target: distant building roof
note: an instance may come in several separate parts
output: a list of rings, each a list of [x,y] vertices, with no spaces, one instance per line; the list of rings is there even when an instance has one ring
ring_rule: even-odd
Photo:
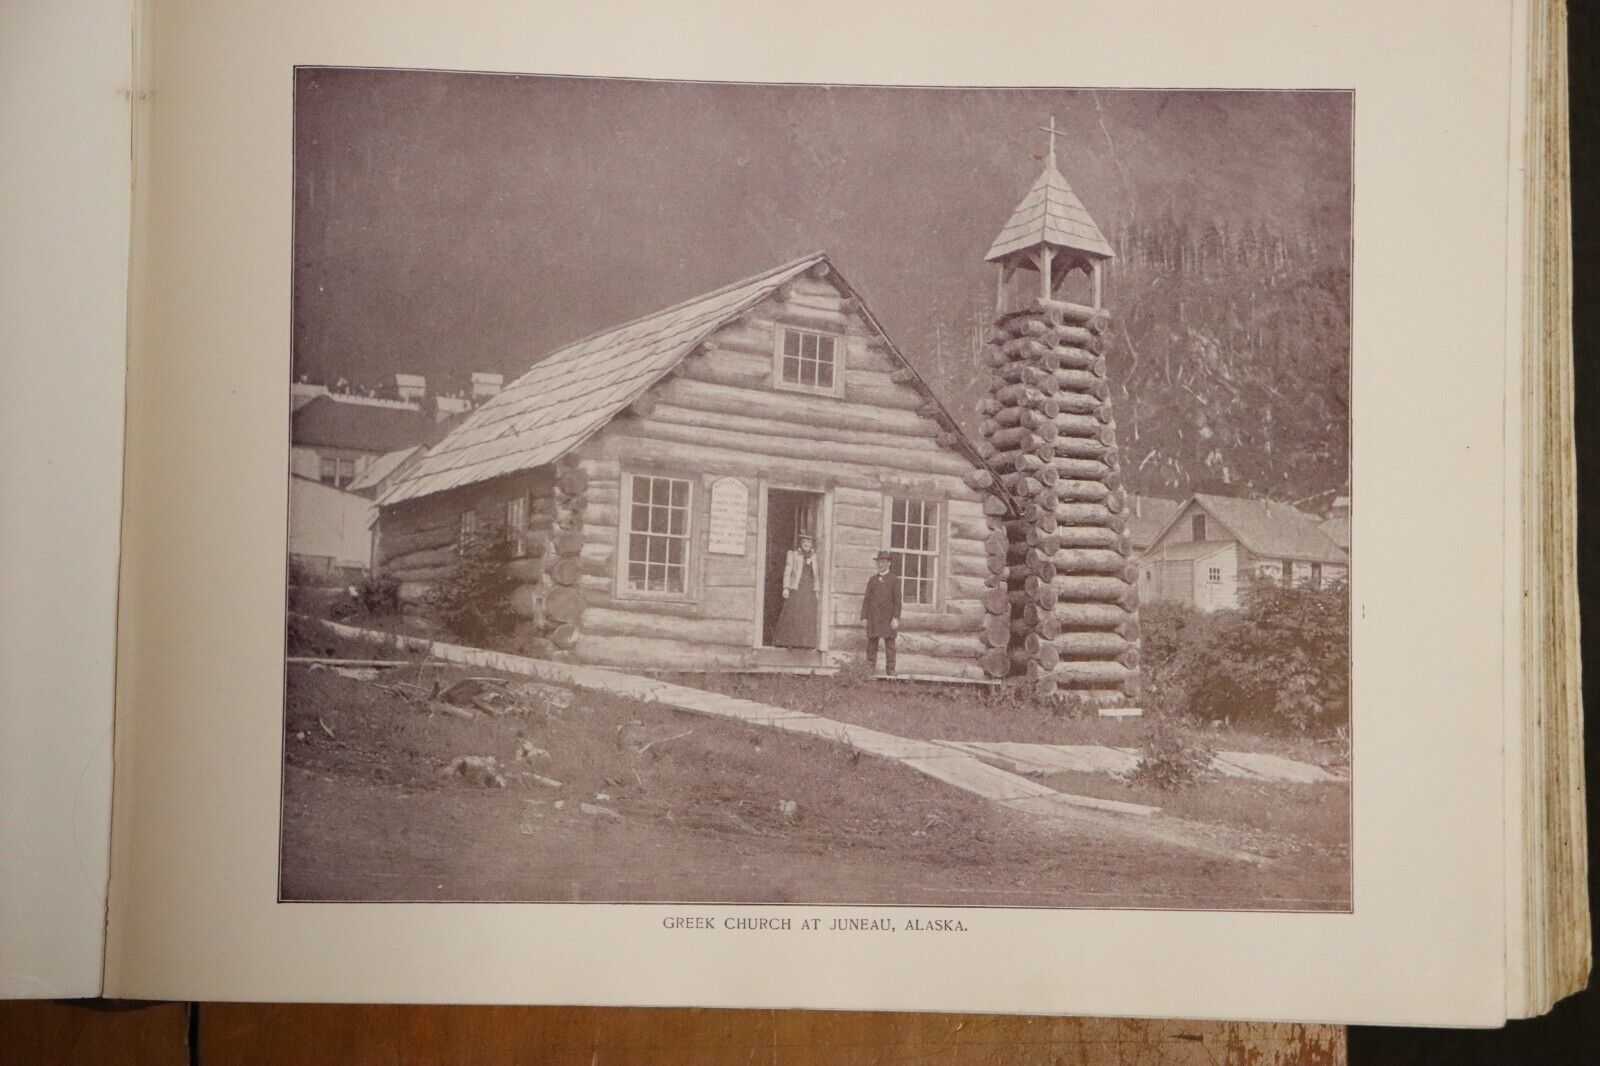
[[[552,463],[595,433],[677,365],[706,337],[778,290],[781,285],[828,261],[825,254],[819,252],[562,347],[543,359],[468,416],[384,493],[379,502],[388,505]],[[976,467],[987,466],[891,341],[891,357],[912,373],[916,386],[937,406],[943,422]],[[873,328],[883,333],[863,302],[861,313]]]
[[[1351,546],[1351,514],[1347,508],[1329,515],[1318,526],[1330,540],[1347,553]]]
[[[384,406],[342,402],[330,395],[314,397],[294,411],[292,419],[292,440],[295,445],[336,447],[382,454],[413,445],[424,444],[435,437],[437,431],[434,419],[413,406]]]
[[[1152,545],[1182,507],[1182,502],[1158,497],[1133,495],[1129,494],[1123,512],[1126,519],[1126,527],[1134,552],[1140,552]]]
[[[1163,543],[1160,548],[1150,553],[1146,558],[1158,561],[1181,561],[1198,560],[1227,549],[1235,543],[1234,541],[1179,541]]]
[[[1264,557],[1346,565],[1350,558],[1318,525],[1317,520],[1289,505],[1272,501],[1196,494],[1192,500],[1219,522],[1254,554]]]
[[[408,461],[418,456],[422,449],[422,445],[418,444],[386,453],[371,461],[364,469],[347,487],[348,492],[360,494],[374,490],[389,476],[402,469]]]

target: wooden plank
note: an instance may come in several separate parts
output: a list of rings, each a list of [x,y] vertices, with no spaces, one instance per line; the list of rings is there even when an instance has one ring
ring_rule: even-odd
[[[115,1063],[130,1066],[186,1066],[190,1061],[188,1040],[190,1003],[138,1003],[131,1001],[66,1001],[20,1000],[0,1003],[0,1064],[21,1066],[38,1064]]]
[[[859,1066],[891,1060],[970,1066],[998,1062],[1032,1066],[1066,1062],[1081,1066],[1124,1066],[1130,1062],[1188,1066],[1249,1063],[1255,1066],[1343,1066],[1346,1044],[1342,1026],[914,1013],[646,1008],[280,1004],[205,1004],[201,1009],[199,1062],[298,1066],[336,1062],[401,1062],[410,1059],[443,1062],[538,1062],[553,1066],[749,1066]]]

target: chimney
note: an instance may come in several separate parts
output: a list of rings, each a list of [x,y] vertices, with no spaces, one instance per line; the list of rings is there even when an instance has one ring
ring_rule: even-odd
[[[422,399],[426,394],[426,378],[422,375],[395,373],[395,380],[396,392],[400,399],[414,402]]]
[[[471,396],[474,401],[481,401],[497,395],[503,387],[503,374],[491,372],[472,372],[471,377]]]

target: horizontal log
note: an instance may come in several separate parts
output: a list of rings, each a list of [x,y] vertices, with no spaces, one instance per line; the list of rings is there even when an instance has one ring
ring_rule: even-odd
[[[1054,397],[1056,412],[1091,416],[1097,421],[1103,424],[1111,421],[1111,411],[1109,405],[1104,402],[1104,398],[1091,393],[1062,390]]]
[[[995,516],[1002,516],[1008,514],[1011,508],[1007,501],[1000,495],[991,493],[984,496],[983,505],[985,514]]]
[[[1115,458],[1115,449],[1104,444],[1096,438],[1087,438],[1068,436],[1058,436],[1053,443],[1052,455],[1057,457],[1099,460],[1109,465]]]
[[[1085,548],[1110,550],[1125,555],[1127,550],[1127,534],[1102,526],[1073,526],[1062,528],[1056,535],[1057,548]]]
[[[1054,391],[1047,392],[1042,389],[1024,384],[1006,384],[992,390],[991,396],[1003,406],[1037,408],[1054,395]],[[1048,379],[1053,389],[1053,379]]]
[[[407,529],[396,523],[393,531],[385,527],[388,523],[379,526],[378,542],[381,559],[385,561],[403,556],[410,553],[454,545],[459,537],[460,529],[459,516],[455,522],[430,527]]]
[[[961,477],[972,469],[970,461],[929,446],[891,446],[840,443],[821,434],[810,438],[778,436],[767,433],[720,428],[732,421],[731,416],[702,417],[670,423],[658,417],[642,422],[619,423],[614,430],[645,439],[723,448],[745,454],[764,455],[804,462],[827,461],[855,464],[872,468]],[[760,420],[746,420],[754,425]]]
[[[1058,500],[1064,503],[1101,503],[1115,514],[1122,507],[1119,498],[1114,506],[1111,501],[1116,494],[1099,481],[1068,479],[1058,479],[1053,483],[1053,489]]]
[[[1056,428],[1058,436],[1066,435],[1101,440],[1102,443],[1108,443],[1103,438],[1105,431],[1110,428],[1091,415],[1060,413],[1050,423]]]
[[[1130,631],[1127,627],[1137,627],[1136,616],[1129,610],[1115,603],[1066,602],[1055,605],[1052,614],[1065,628],[1108,630],[1120,631],[1127,635]]]
[[[993,487],[995,481],[994,476],[989,470],[981,468],[975,468],[963,476],[963,482],[971,489],[975,491],[985,491]]]
[[[1029,608],[1048,611],[1056,607],[1058,600],[1058,594],[1051,583],[1040,582],[1034,589],[1016,589],[1007,593],[1008,602],[1020,611]]]
[[[1120,530],[1122,524],[1122,516],[1113,513],[1101,503],[1065,503],[1055,508],[1055,516],[1061,524],[1069,526],[1105,526]]]
[[[1103,332],[1109,322],[1109,315],[1104,309],[1048,298],[1041,298],[1036,301],[1037,313],[1053,325],[1065,324],[1082,326],[1096,333]]]
[[[938,427],[910,410],[892,408],[886,409],[829,398],[776,390],[770,386],[770,374],[759,388],[734,387],[694,379],[676,378],[659,387],[662,400],[678,406],[714,413],[763,418],[848,431],[866,431],[932,438],[939,432]]]
[[[1078,688],[1089,687],[1120,687],[1128,678],[1130,669],[1116,662],[1092,662],[1062,661],[1051,672],[1061,686]]]
[[[1105,380],[1085,370],[1067,369],[1059,369],[1050,373],[1058,386],[1058,403],[1062,396],[1069,394],[1087,395],[1103,402],[1110,393]]]
[[[1097,603],[1114,604],[1130,611],[1137,607],[1137,588],[1117,577],[1095,576],[1062,576],[1055,577],[1053,584],[1061,600],[1078,603]]]
[[[460,557],[459,550],[453,545],[443,547],[413,551],[403,555],[391,557],[384,561],[386,568],[394,570],[411,570],[428,568],[453,566]]]
[[[988,679],[981,665],[974,659],[931,656],[918,653],[902,653],[897,656],[897,673],[904,675],[943,677],[968,681],[982,681]]]
[[[1134,646],[1117,633],[1109,631],[1095,632],[1066,632],[1055,638],[1053,644],[1063,660],[1099,659],[1111,662]]]
[[[977,634],[940,633],[902,629],[898,634],[896,642],[897,652],[975,661],[986,651],[986,646]]]
[[[651,418],[669,424],[749,432],[801,440],[820,441],[838,444],[896,449],[920,449],[937,442],[938,428],[930,423],[918,423],[918,432],[887,431],[861,426],[846,429],[835,425],[814,425],[795,412],[793,417],[785,418],[705,409],[690,405],[662,403]]]
[[[582,614],[583,632],[604,635],[661,638],[706,643],[736,645],[742,642],[749,642],[753,634],[753,623],[751,619],[674,617],[635,611],[629,606],[587,607]]]
[[[1104,344],[1102,336],[1082,327],[1062,324],[1058,326],[1049,327],[1039,335],[1045,343],[1053,345],[1065,345],[1096,354],[1103,352]]]
[[[1023,647],[1010,648],[1010,658],[1014,667],[1026,671],[1035,668],[1041,673],[1050,673],[1059,662],[1059,658],[1048,643],[1039,645],[1031,650]]]
[[[415,582],[420,583],[431,583],[448,577],[453,570],[453,566],[417,567],[405,569],[393,569],[386,566],[383,570],[384,575],[394,578],[403,583]]]
[[[980,641],[983,616],[979,614],[971,614],[917,611],[902,614],[899,626],[900,633],[965,633],[975,641]]]

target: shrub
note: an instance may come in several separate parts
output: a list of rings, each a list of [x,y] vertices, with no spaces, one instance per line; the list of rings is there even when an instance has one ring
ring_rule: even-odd
[[[1210,766],[1215,754],[1204,741],[1165,716],[1156,718],[1143,743],[1139,761],[1124,777],[1129,783],[1146,784],[1165,790],[1182,789],[1194,783]]]
[[[517,584],[507,568],[511,558],[511,544],[502,537],[477,537],[466,541],[460,557],[449,573],[430,588],[427,602],[431,614],[452,635],[470,644],[482,647],[512,631],[519,619],[510,607],[510,597]]]
[[[380,574],[368,574],[354,588],[355,600],[367,615],[381,616],[397,613],[400,607],[398,580],[391,576]]]
[[[1287,587],[1272,581],[1257,580],[1243,588],[1241,609],[1207,614],[1172,604],[1153,604],[1141,609],[1146,687],[1145,704],[1167,715],[1251,722],[1263,727],[1331,731],[1349,722],[1349,605],[1347,585],[1338,583],[1318,589],[1309,586]]]

